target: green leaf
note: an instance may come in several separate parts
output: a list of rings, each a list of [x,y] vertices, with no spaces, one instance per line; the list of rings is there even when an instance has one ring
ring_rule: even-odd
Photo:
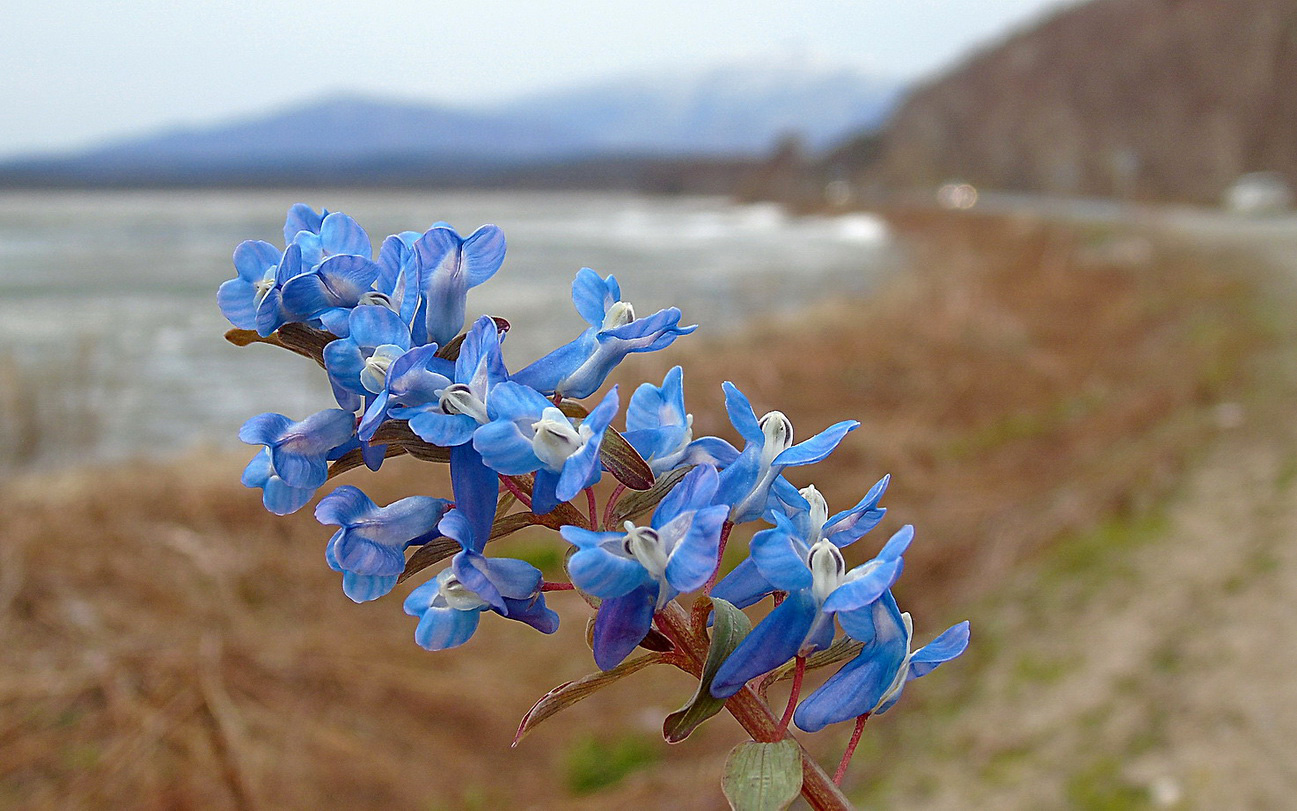
[[[398,583],[402,582],[411,576],[457,553],[462,548],[458,542],[450,538],[442,537],[430,541],[417,549],[407,561],[405,569],[398,577]]]
[[[660,663],[663,658],[661,654],[652,653],[627,661],[609,671],[590,674],[577,680],[560,685],[547,693],[524,715],[511,746],[516,747],[523,737],[545,720],[609,685],[650,665]]]
[[[665,497],[693,467],[689,466],[672,470],[660,477],[649,490],[634,491],[627,494],[620,499],[612,513],[612,526],[619,526],[626,520],[632,519],[651,510]]]
[[[579,402],[574,400],[561,400],[558,406],[559,410],[570,418],[577,419],[583,419],[588,416],[589,412],[587,408]]]
[[[713,599],[712,603],[715,613],[711,642],[696,693],[684,707],[666,717],[663,727],[663,737],[669,743],[678,743],[688,737],[697,727],[723,709],[726,700],[713,697],[710,692],[710,686],[719,667],[750,631],[752,626],[748,617],[739,609],[722,599]]]
[[[646,491],[653,487],[655,478],[648,464],[621,434],[610,426],[605,431],[600,449],[600,458],[603,465],[616,479],[630,489],[638,491]]]
[[[449,449],[433,445],[423,440],[409,428],[407,420],[389,420],[378,427],[371,440],[371,444],[378,445],[386,444],[399,446],[416,459],[444,463],[448,463],[450,456]]]
[[[744,742],[734,748],[727,759],[722,779],[722,790],[733,811],[783,811],[799,796],[803,780],[802,754],[799,745],[789,738],[773,743]]]

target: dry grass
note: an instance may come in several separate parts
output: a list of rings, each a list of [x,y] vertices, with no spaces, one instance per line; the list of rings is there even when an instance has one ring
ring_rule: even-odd
[[[306,514],[280,519],[262,513],[255,494],[238,486],[235,460],[193,460],[188,464],[93,470],[9,481],[0,494],[0,807],[608,807],[618,805],[724,808],[715,784],[718,764],[739,732],[720,718],[613,787],[582,801],[566,794],[573,759],[629,736],[646,737],[693,689],[679,676],[639,676],[579,706],[511,751],[506,744],[521,713],[547,688],[593,669],[583,642],[583,609],[558,597],[566,624],[554,640],[489,619],[467,648],[435,655],[417,649],[396,595],[362,607],[345,601],[321,554],[328,533]],[[1136,237],[1015,221],[899,212],[891,218],[911,249],[912,267],[868,300],[828,304],[804,317],[630,363],[622,380],[652,379],[680,361],[699,430],[730,436],[719,402],[719,380],[733,379],[761,409],[786,410],[802,437],[848,415],[864,424],[813,477],[836,509],[850,506],[883,471],[895,474],[884,532],[913,521],[920,533],[899,595],[926,633],[959,616],[958,606],[1058,536],[1152,501],[1171,483],[1204,431],[1203,408],[1229,396],[1235,373],[1257,340],[1250,287],[1217,258],[1194,255]],[[380,502],[444,486],[430,467],[399,460],[365,485]],[[829,756],[841,743],[835,730],[811,744]]]

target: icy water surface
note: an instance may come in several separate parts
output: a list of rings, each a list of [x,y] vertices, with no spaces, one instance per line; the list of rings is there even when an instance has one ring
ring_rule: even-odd
[[[738,206],[718,198],[657,198],[618,194],[513,192],[427,193],[380,191],[295,192],[233,191],[0,193],[0,468],[173,453],[198,445],[236,445],[235,431],[246,418],[262,411],[279,411],[297,418],[333,404],[322,372],[310,362],[271,347],[234,348],[221,339],[228,326],[215,305],[215,288],[234,275],[230,252],[243,239],[263,239],[281,246],[284,212],[297,201],[348,212],[366,227],[376,247],[385,235],[447,220],[464,234],[487,222],[503,228],[510,246],[502,269],[490,282],[470,292],[468,312],[501,315],[513,323],[505,357],[517,369],[583,329],[569,299],[572,276],[583,265],[618,277],[625,297],[641,315],[674,304],[705,331],[725,331],[755,314],[801,306],[818,298],[864,289],[890,260],[888,241],[880,223],[863,215],[792,220],[770,205]]]

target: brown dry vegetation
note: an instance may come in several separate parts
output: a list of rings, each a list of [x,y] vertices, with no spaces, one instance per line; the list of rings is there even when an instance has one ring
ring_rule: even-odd
[[[239,461],[226,458],[13,479],[0,489],[0,807],[445,807],[724,807],[716,786],[719,764],[740,733],[731,721],[718,717],[680,747],[651,744],[634,774],[585,798],[568,793],[578,773],[628,741],[651,741],[663,715],[685,701],[693,688],[679,673],[642,673],[550,721],[513,751],[507,745],[520,715],[546,689],[592,670],[579,601],[555,597],[565,622],[555,639],[489,619],[466,648],[434,655],[416,648],[398,602],[408,588],[374,604],[355,606],[343,597],[321,554],[328,534],[308,513],[275,519],[237,481]],[[1242,361],[1257,344],[1252,286],[1221,257],[1196,254],[1145,236],[1004,219],[896,211],[890,219],[910,250],[908,267],[867,300],[832,302],[791,321],[754,326],[742,335],[694,342],[626,365],[623,382],[651,379],[681,361],[698,432],[731,436],[720,406],[719,381],[733,379],[761,409],[784,409],[804,437],[848,415],[864,423],[828,462],[809,472],[836,510],[849,506],[884,471],[895,475],[882,534],[912,521],[919,535],[897,595],[925,637],[963,616],[962,609],[1064,533],[1084,531],[1116,513],[1138,513],[1161,497],[1209,428],[1203,412],[1227,395]],[[380,504],[414,491],[444,491],[441,472],[401,459],[364,484]],[[952,682],[932,676],[878,725],[902,725]],[[531,536],[512,542],[514,552],[553,562],[559,544]],[[834,759],[848,730],[833,730],[808,742],[825,760]],[[852,553],[859,559],[878,547],[867,539]],[[879,775],[880,763],[853,772]]]

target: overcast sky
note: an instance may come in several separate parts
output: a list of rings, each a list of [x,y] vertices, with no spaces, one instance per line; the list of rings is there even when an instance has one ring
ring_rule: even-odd
[[[936,72],[972,49],[1070,0],[742,0],[638,0],[616,3],[587,0],[478,0],[469,3],[432,0],[315,0],[311,3],[266,0],[41,0],[7,5],[0,36],[0,156],[72,147],[176,125],[210,122],[344,90],[472,105],[621,74],[696,67],[790,53],[906,79]]]

